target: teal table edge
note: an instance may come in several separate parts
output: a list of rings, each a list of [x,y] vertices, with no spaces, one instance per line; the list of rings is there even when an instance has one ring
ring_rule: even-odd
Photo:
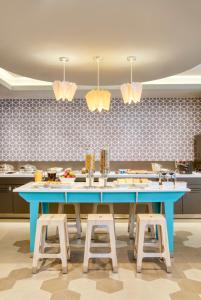
[[[30,210],[30,251],[33,252],[34,248],[35,235],[36,229],[37,220],[39,212],[39,204],[42,204],[42,213],[48,213],[48,203],[66,203],[70,204],[77,203],[144,203],[153,203],[154,211],[158,213],[160,212],[160,203],[164,203],[166,221],[167,225],[170,252],[174,253],[174,203],[182,197],[186,192],[162,192],[164,191],[158,192],[115,192],[56,192],[53,193],[48,191],[46,192],[20,192],[19,194],[25,201],[29,202]]]

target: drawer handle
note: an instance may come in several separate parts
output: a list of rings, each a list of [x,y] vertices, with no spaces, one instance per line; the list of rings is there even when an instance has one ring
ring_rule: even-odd
[[[0,192],[8,192],[12,191],[12,186],[7,186],[3,187],[0,187]]]

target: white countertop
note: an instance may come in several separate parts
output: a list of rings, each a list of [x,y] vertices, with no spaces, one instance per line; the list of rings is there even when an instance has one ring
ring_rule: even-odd
[[[98,184],[91,188],[87,187],[85,183],[61,184],[63,183],[52,183],[48,185],[44,183],[41,183],[31,182],[17,188],[12,191],[15,192],[66,192],[64,193],[71,192],[100,192],[98,193],[107,192],[188,192],[191,190],[187,188],[180,185],[182,184],[179,184],[174,187],[172,187],[154,186],[148,185],[147,187],[141,188],[130,186],[119,187],[111,183],[106,187],[100,187]]]
[[[108,178],[140,178],[158,178],[158,174],[154,173],[143,173],[125,174],[116,174],[115,172],[111,172],[108,176]],[[4,173],[0,173],[0,178],[32,178],[35,176],[31,173],[21,172],[17,172],[10,174]],[[184,178],[182,179],[189,178],[201,178],[201,172],[193,172],[193,174],[181,174],[177,173],[176,176],[178,178]],[[76,172],[76,177],[79,178],[85,178],[86,176],[86,174],[82,174],[78,172]],[[97,178],[101,176],[99,172],[95,172],[94,177],[98,177]]]
[[[7,173],[0,173],[0,178],[21,178],[19,177],[24,178],[33,178],[34,176],[35,175],[31,173],[21,172],[17,172],[17,171],[11,174]]]

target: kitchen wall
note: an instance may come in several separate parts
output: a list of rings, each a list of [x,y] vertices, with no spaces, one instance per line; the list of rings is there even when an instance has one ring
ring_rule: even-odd
[[[86,148],[90,146],[98,153],[100,148],[105,145],[109,146],[111,153],[111,160],[117,161],[121,161],[125,160],[130,161],[161,160],[165,161],[182,160],[192,160],[194,155],[193,152],[193,144],[194,136],[201,133],[201,98],[197,97],[144,97],[140,103],[136,105],[124,105],[122,99],[118,98],[112,99],[110,112],[94,113],[89,112],[84,99],[76,99],[72,103],[66,102],[57,102],[53,99],[0,99],[0,161],[78,161],[83,160],[83,156]]]

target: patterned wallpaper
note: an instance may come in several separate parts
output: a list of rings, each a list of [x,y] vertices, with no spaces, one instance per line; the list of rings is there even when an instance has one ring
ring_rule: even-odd
[[[112,160],[174,160],[178,159],[193,160],[193,141],[194,135],[201,133],[201,98],[143,98],[139,104],[135,105],[124,105],[122,99],[114,98],[111,103],[111,108],[110,112],[96,113],[89,112],[84,99],[76,99],[72,103],[64,102],[56,102],[52,99],[0,99],[0,160],[31,160],[50,161],[83,160],[84,151],[88,146],[92,146],[98,155],[100,147],[108,145],[110,149]]]

